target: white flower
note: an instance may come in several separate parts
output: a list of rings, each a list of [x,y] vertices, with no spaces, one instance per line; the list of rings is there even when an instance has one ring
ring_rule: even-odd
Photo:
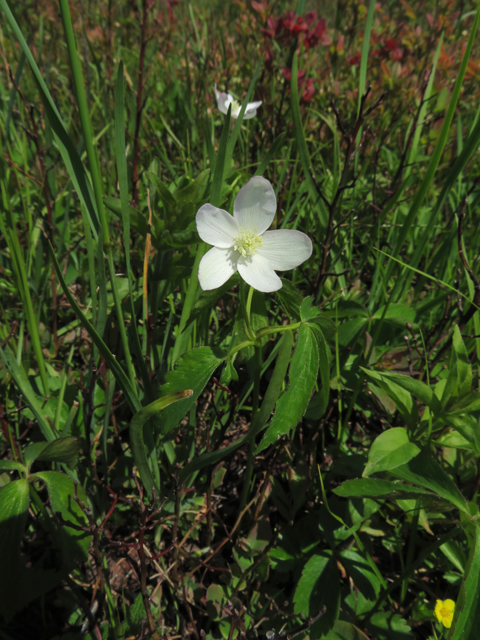
[[[282,283],[275,271],[289,270],[298,266],[310,257],[312,252],[312,243],[309,237],[300,231],[283,229],[266,231],[273,221],[276,210],[276,198],[271,183],[262,177],[253,177],[238,193],[235,200],[233,217],[226,211],[208,204],[203,205],[196,214],[197,231],[203,241],[214,246],[204,256],[200,262],[198,275],[200,284],[203,290],[210,290],[220,287],[238,270],[241,277],[256,290],[267,293],[276,291],[282,287]]]
[[[236,119],[239,115],[242,106],[231,94],[223,92],[219,93],[216,84],[214,88],[219,110],[226,115],[229,107],[231,103],[231,116]],[[246,107],[243,119],[248,119],[252,118],[256,115],[258,107],[260,107],[263,101],[255,101],[257,102],[248,103]]]

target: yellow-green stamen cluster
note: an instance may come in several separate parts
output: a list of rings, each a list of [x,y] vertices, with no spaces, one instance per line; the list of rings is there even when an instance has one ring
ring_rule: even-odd
[[[257,230],[240,228],[240,233],[234,241],[234,249],[240,253],[244,257],[246,257],[255,254],[263,244],[263,238],[257,234]]]
[[[240,109],[241,105],[240,104],[237,100],[233,100],[231,104],[232,104],[232,110],[231,108],[232,113],[237,113]]]

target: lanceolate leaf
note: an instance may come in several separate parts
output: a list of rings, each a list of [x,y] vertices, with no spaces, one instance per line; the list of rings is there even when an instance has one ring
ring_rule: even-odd
[[[81,439],[74,437],[67,437],[65,438],[59,438],[51,443],[46,443],[46,445],[35,457],[35,459],[43,461],[63,463],[70,467],[75,466],[79,453],[81,445]]]
[[[450,477],[431,456],[432,455],[426,449],[422,453],[411,460],[407,463],[392,470],[393,474],[417,486],[422,487],[437,494],[440,497],[454,505],[463,512],[469,514],[468,507],[466,501],[453,481]]]
[[[469,393],[472,381],[472,368],[468,358],[468,354],[459,329],[457,324],[454,329],[452,340],[453,350],[451,356],[448,378],[442,396],[441,401],[442,407],[446,407],[449,400],[461,398]]]
[[[311,328],[303,323],[300,328],[298,342],[291,362],[289,374],[290,386],[278,400],[276,412],[256,453],[261,451],[274,442],[282,435],[286,434],[298,424],[305,412],[318,374],[319,360],[317,342]]]
[[[0,471],[9,471],[14,470],[21,471],[25,471],[25,469],[24,465],[18,462],[13,461],[9,460],[0,460]]]
[[[46,419],[40,402],[23,370],[7,347],[4,351],[0,346],[0,358],[3,362],[15,381],[24,398],[35,417],[37,421],[43,436],[50,442],[55,438],[52,428]]]
[[[149,468],[148,463],[143,436],[143,428],[146,421],[157,413],[171,404],[194,395],[192,390],[183,390],[162,397],[149,405],[137,413],[130,422],[130,439],[134,460],[142,481],[149,495],[154,485],[154,481]]]
[[[475,534],[464,580],[460,589],[460,593],[456,604],[454,620],[450,632],[448,636],[448,640],[477,640],[479,635],[480,623],[480,528],[476,522],[475,527]]]
[[[32,475],[31,477],[40,479],[45,483],[49,495],[51,507],[54,512],[60,514],[63,520],[74,525],[73,528],[63,523],[60,529],[64,545],[64,554],[63,561],[67,566],[71,566],[73,558],[86,559],[91,539],[91,535],[74,527],[88,526],[88,520],[78,504],[74,500],[75,489],[73,479],[63,473],[55,471],[44,471]],[[87,508],[88,505],[86,495],[81,485],[77,485],[77,495]]]
[[[372,445],[368,455],[368,463],[363,473],[364,478],[379,471],[388,471],[407,462],[420,453],[420,448],[415,444],[410,442],[407,431],[401,428],[394,428],[386,431],[379,435],[375,440]]]
[[[371,377],[376,378],[391,380],[404,389],[408,391],[425,405],[430,407],[435,412],[440,412],[441,410],[440,403],[433,390],[424,383],[409,376],[400,374],[383,372],[382,373],[372,372],[362,368],[364,372]]]
[[[315,336],[317,343],[319,358],[319,368],[321,383],[320,398],[321,396],[321,405],[317,410],[317,414],[320,418],[326,410],[329,401],[330,381],[330,350],[327,344],[324,334],[319,326],[312,323],[308,325],[312,330]]]
[[[427,497],[432,498],[435,494],[422,488],[405,484],[401,482],[395,482],[384,480],[369,478],[362,478],[347,481],[332,491],[339,496],[348,498],[355,497],[407,497],[406,495],[414,497]]]
[[[175,370],[168,373],[166,377],[166,383],[161,387],[160,392],[162,397],[190,388],[194,392],[190,397],[175,403],[163,410],[160,416],[161,433],[166,434],[175,428],[190,409],[204,388],[211,376],[225,358],[223,352],[209,347],[202,347],[191,350],[182,356],[175,366]]]
[[[340,603],[340,581],[337,566],[337,561],[329,549],[316,555],[312,556],[303,569],[302,573],[294,594],[294,607],[295,613],[313,617],[319,614],[322,606],[326,606],[326,611],[314,624],[310,631],[314,631],[314,637],[318,638],[332,627],[338,615]]]

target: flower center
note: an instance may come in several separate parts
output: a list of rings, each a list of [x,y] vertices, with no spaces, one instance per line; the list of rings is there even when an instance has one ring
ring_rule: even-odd
[[[233,115],[233,113],[237,113],[239,112],[241,107],[240,103],[236,100],[234,99],[231,104],[232,104],[232,108],[231,111]]]
[[[263,244],[263,238],[257,234],[257,229],[245,229],[240,226],[240,233],[234,241],[234,249],[240,253],[244,257],[254,255]]]

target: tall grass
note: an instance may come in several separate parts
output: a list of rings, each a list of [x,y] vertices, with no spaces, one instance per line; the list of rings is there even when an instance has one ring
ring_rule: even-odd
[[[0,539],[0,636],[11,638],[101,638],[287,636],[335,639],[476,638],[479,619],[478,592],[479,384],[480,308],[478,199],[478,13],[446,3],[340,3],[324,26],[308,2],[299,2],[291,15],[287,3],[86,3],[46,0],[22,9],[0,0],[3,68],[0,77],[1,210],[0,215]],[[255,174],[271,180],[278,201],[274,228],[300,229],[313,239],[313,256],[297,269],[282,274],[283,289],[271,294],[249,291],[237,273],[219,289],[203,292],[198,281],[198,266],[207,248],[196,232],[195,213],[206,202],[231,212],[238,190]],[[213,84],[239,99],[242,112],[219,113]],[[457,602],[450,632],[434,613],[436,600]],[[255,119],[242,119],[248,102],[263,100]]]

